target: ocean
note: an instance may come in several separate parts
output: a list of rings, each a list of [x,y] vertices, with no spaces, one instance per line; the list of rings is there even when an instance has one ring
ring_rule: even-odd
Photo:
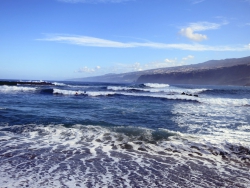
[[[233,187],[250,188],[250,87],[230,86],[209,86],[157,84],[149,83],[139,84],[87,83],[66,81],[62,82],[52,82],[53,85],[34,84],[30,84],[26,82],[15,85],[0,85],[0,188],[13,187],[51,188],[92,187],[112,188],[135,187]]]

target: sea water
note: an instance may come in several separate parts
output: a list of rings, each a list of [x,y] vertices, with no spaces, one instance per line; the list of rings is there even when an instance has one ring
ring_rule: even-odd
[[[250,87],[222,86],[206,86],[155,84],[151,83],[137,84],[88,83],[76,82],[53,82],[54,85],[33,85],[0,86],[0,187],[115,187],[246,187],[250,187]]]

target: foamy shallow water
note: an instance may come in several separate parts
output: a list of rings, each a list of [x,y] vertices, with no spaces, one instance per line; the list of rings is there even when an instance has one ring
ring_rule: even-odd
[[[248,88],[239,87],[175,86],[156,84],[132,85],[92,84],[86,84],[67,82],[63,83],[57,83],[53,86],[0,86],[0,187],[250,187],[250,130],[249,95]]]
[[[213,143],[210,142],[212,138],[204,138],[191,135],[185,135],[165,130],[160,130],[167,133],[164,139],[160,139],[155,142],[152,136],[154,132],[146,129],[142,130],[143,134],[132,134],[128,135],[119,133],[119,130],[113,130],[101,127],[76,125],[70,128],[66,128],[60,125],[40,126],[42,125],[28,125],[24,126],[3,127],[1,130],[1,145],[0,149],[1,157],[1,169],[0,171],[2,187],[24,187],[28,185],[31,187],[98,187],[102,186],[123,187],[185,187],[246,187],[250,185],[249,162],[249,148],[242,145],[231,145],[232,143],[223,142],[219,144],[218,140]],[[121,129],[124,127],[120,127],[116,129]]]

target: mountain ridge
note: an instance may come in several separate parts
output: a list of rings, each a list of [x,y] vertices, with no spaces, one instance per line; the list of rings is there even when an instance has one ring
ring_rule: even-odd
[[[136,83],[148,82],[176,84],[196,84],[200,83],[220,85],[250,85],[250,69],[249,73],[243,69],[249,70],[250,66],[250,56],[246,57],[225,59],[219,60],[210,60],[202,63],[173,67],[169,67],[163,68],[153,69],[142,71],[125,73],[117,74],[108,74],[100,76],[89,77],[76,79],[71,79],[75,81],[100,82],[123,83],[127,83],[138,82]],[[215,79],[221,79],[219,73],[227,80],[229,80],[229,82],[224,81],[218,82]],[[208,75],[214,75],[215,80],[208,76]],[[214,80],[214,82],[205,81],[205,79]],[[186,81],[182,80],[181,77],[185,77]],[[202,78],[203,82],[196,81]],[[234,69],[237,69],[237,73],[235,73]],[[242,72],[244,72],[244,77],[242,77]],[[236,80],[246,80],[241,82]],[[178,75],[173,77],[173,74]],[[234,68],[228,68],[232,66]],[[236,75],[233,77],[230,75]]]

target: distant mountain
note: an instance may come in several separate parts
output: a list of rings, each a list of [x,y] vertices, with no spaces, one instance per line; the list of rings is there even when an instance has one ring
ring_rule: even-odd
[[[235,65],[235,66],[215,68],[209,69],[201,69],[185,72],[175,72],[160,74],[142,75],[138,78],[137,82],[142,83],[157,83],[180,84],[186,84],[209,85],[250,85],[250,61],[249,64]]]
[[[180,84],[200,84],[223,85],[250,85],[250,55],[249,57],[228,59],[220,60],[212,60],[202,63],[183,66],[162,68],[143,71],[126,73],[120,74],[109,74],[101,76],[82,78],[73,80],[77,81],[99,82],[124,83],[129,83],[134,82],[143,83],[147,82],[152,83],[157,83]]]

